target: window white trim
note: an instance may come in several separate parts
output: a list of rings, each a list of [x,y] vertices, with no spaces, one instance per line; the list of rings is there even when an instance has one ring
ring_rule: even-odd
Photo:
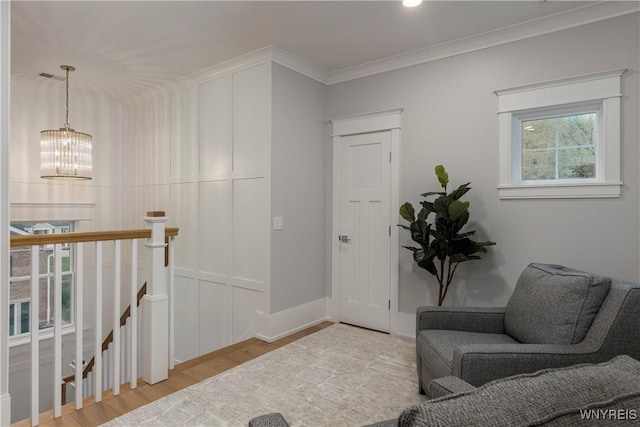
[[[620,121],[621,76],[626,69],[617,69],[597,73],[499,90],[495,92],[498,97],[499,157],[500,169],[498,191],[500,199],[537,198],[588,198],[619,197],[621,192]],[[582,103],[601,103],[601,107],[597,162],[597,179],[580,181],[536,182],[523,183],[514,177],[517,166],[513,157],[517,154],[514,148],[515,123],[517,118],[537,109],[554,109]]]

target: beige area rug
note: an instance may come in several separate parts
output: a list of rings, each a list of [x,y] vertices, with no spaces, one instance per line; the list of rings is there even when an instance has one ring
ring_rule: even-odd
[[[281,412],[292,427],[359,426],[398,417],[403,408],[425,399],[418,394],[414,341],[341,324],[336,324],[275,350],[202,382],[146,405],[103,425],[106,426],[247,426],[250,419],[259,415],[274,412]]]

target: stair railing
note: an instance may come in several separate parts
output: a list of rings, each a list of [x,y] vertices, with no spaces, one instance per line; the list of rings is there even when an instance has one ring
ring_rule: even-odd
[[[62,400],[61,404],[64,405],[67,403],[67,385],[72,384],[75,388],[75,382],[76,376],[75,373],[66,376],[62,378],[61,391]],[[84,364],[82,375],[83,384],[86,385],[86,381],[90,373],[92,373],[95,363],[95,356],[93,356],[88,363]],[[113,341],[114,334],[112,329],[103,341],[101,347],[101,354],[108,350],[109,346]],[[125,327],[127,322],[131,315],[131,304],[125,310],[120,317],[120,328]],[[140,303],[147,290],[147,283],[145,282],[137,293],[136,304],[136,310],[140,305]],[[71,367],[75,368],[77,361],[74,360]]]
[[[52,245],[54,256],[54,311],[53,339],[54,343],[53,396],[54,418],[61,417],[63,379],[62,374],[62,247],[70,244],[75,252],[74,296],[75,304],[75,361],[84,361],[83,352],[84,253],[85,245],[94,244],[96,251],[95,303],[94,336],[99,337],[102,330],[103,258],[103,241],[114,241],[114,281],[107,286],[113,286],[113,329],[111,334],[113,359],[110,379],[113,395],[119,394],[121,381],[120,370],[120,327],[123,319],[120,312],[122,253],[122,241],[129,241],[131,246],[130,306],[138,307],[139,295],[135,285],[138,281],[138,240],[147,239],[146,247],[150,249],[152,254],[151,279],[140,299],[143,307],[141,368],[143,380],[152,384],[167,378],[169,368],[173,366],[173,312],[172,295],[174,284],[174,240],[179,230],[175,228],[165,228],[166,217],[163,211],[148,212],[144,219],[151,227],[146,229],[11,236],[10,247],[31,247],[31,296],[30,313],[31,369],[31,426],[38,425],[40,412],[39,385],[40,374],[39,335],[39,254],[41,246]],[[129,338],[130,388],[137,388],[137,368],[137,310],[129,310],[130,333]],[[102,355],[104,344],[96,337],[94,345],[93,368],[95,402],[102,400]],[[83,402],[83,378],[89,366],[74,362],[75,372],[72,376],[75,386],[75,409],[81,409]]]

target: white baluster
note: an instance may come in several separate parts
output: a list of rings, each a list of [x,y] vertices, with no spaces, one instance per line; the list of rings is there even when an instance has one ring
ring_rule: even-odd
[[[93,369],[89,374],[87,384],[85,395],[85,397],[89,397],[91,394],[91,390],[94,390],[94,379],[95,375]],[[94,369],[95,371],[95,366]]]
[[[130,375],[131,371],[130,360],[131,362],[131,349],[129,344],[131,335],[130,324],[130,317],[126,322],[124,328],[124,332],[123,347],[126,351],[123,351],[123,369],[124,375],[122,379],[124,384],[131,381]]]
[[[34,245],[31,249],[31,291],[30,316],[31,361],[31,426],[39,425],[39,330],[39,245]]]
[[[83,243],[76,243],[76,275],[75,298],[76,337],[75,389],[75,406],[77,410],[81,409],[83,405],[83,361],[83,284]]]
[[[169,369],[174,369],[175,361],[174,327],[175,319],[175,262],[175,246],[174,237],[169,237],[169,267],[168,265],[169,272]]]
[[[137,290],[138,286],[137,271],[138,266],[137,253],[137,239],[133,239],[131,242],[131,271],[130,316],[130,366],[131,377],[130,380],[130,388],[134,390],[137,386],[137,313]]]
[[[110,378],[111,378],[110,372],[111,368],[110,354],[111,344],[109,344],[107,348],[103,354],[104,354],[104,374],[103,379],[104,385],[103,389],[105,390],[109,388],[111,388],[111,382]]]
[[[96,314],[94,335],[95,339],[94,348],[94,369],[95,373],[94,380],[94,389],[95,401],[98,402],[102,401],[103,377],[102,344],[102,242],[96,242],[96,295],[95,310]]]
[[[128,339],[126,322],[124,327],[121,326],[120,347],[120,361],[121,359],[120,368],[120,383],[127,383],[127,353],[128,349],[126,344]]]
[[[114,396],[120,394],[120,318],[121,278],[121,240],[115,240],[115,277],[113,301],[113,351],[111,355],[113,359],[113,385],[112,387]]]
[[[62,320],[62,279],[61,272],[62,266],[61,259],[62,257],[61,244],[55,244],[54,247],[54,362],[54,379],[53,383],[54,391],[54,417],[57,418],[61,416],[61,395],[62,373],[61,369],[62,361],[62,336],[61,332]]]

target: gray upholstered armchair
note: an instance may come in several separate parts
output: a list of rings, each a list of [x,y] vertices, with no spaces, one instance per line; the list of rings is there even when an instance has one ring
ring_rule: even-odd
[[[568,366],[580,363],[597,363],[606,361],[619,354],[626,354],[640,360],[640,285],[609,278],[556,265],[530,264],[523,272],[506,307],[502,308],[475,308],[421,307],[417,310],[416,329],[417,366],[420,392],[430,394],[429,384],[432,380],[451,375],[459,378],[476,387],[495,379],[542,369]]]

